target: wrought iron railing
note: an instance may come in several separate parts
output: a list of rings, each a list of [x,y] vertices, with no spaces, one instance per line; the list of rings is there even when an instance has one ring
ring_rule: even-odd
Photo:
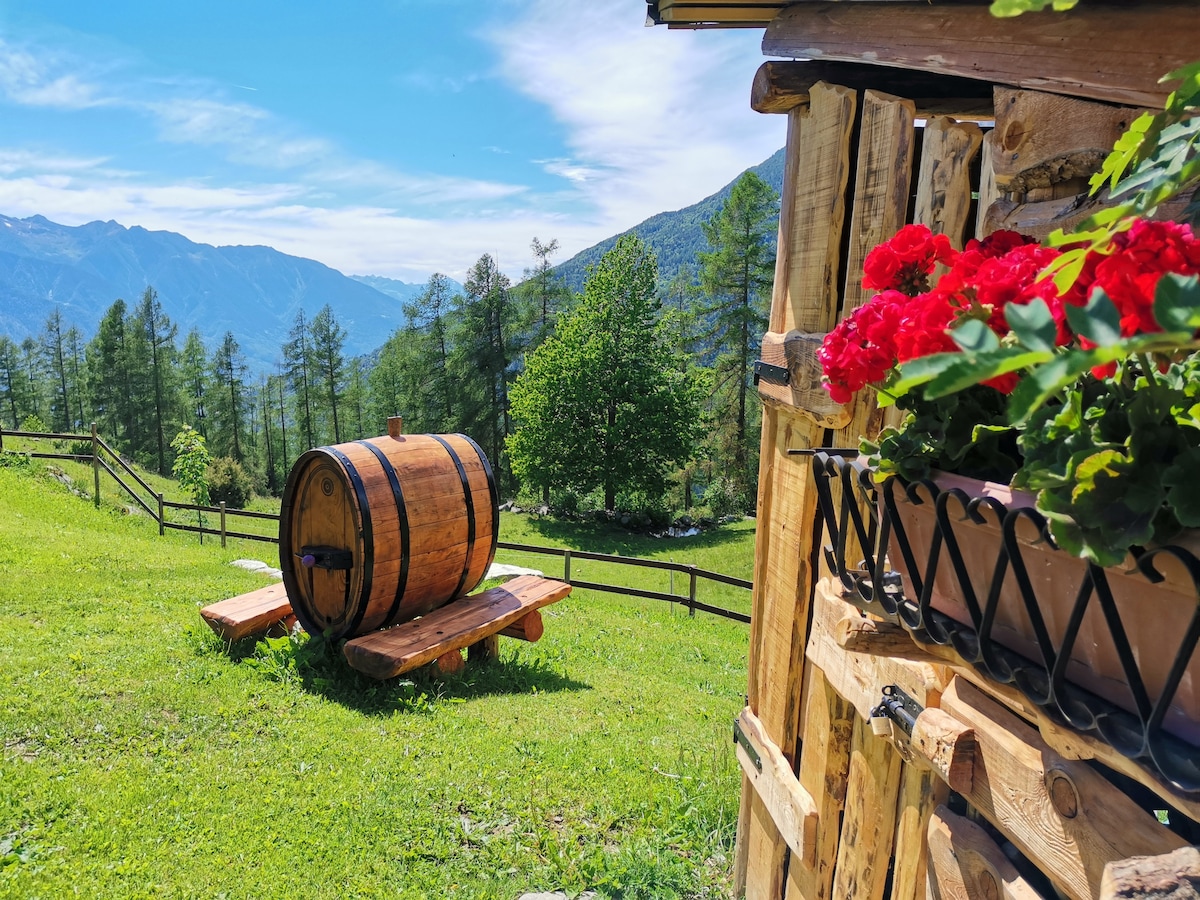
[[[893,477],[877,484],[874,471],[860,460],[820,452],[813,455],[826,564],[842,584],[844,599],[898,622],[920,642],[948,646],[984,676],[1002,684],[1012,684],[1049,717],[1095,736],[1184,792],[1200,792],[1200,715],[1181,724],[1175,702],[1179,696],[1200,707],[1200,660],[1189,670],[1200,635],[1200,559],[1185,547],[1165,546],[1138,552],[1129,571],[1113,573],[1056,548],[1044,518],[1036,509],[925,481],[907,484]],[[1134,607],[1147,599],[1170,567],[1183,592],[1167,595],[1176,627],[1173,646],[1137,646]],[[1080,685],[1078,654],[1095,645],[1099,639],[1116,658],[1127,688],[1114,701]],[[1048,598],[1037,593],[1047,566],[1062,561],[1074,570],[1067,614],[1048,615]],[[977,553],[969,561],[963,547],[981,527],[1000,533],[990,557],[982,564]],[[916,533],[908,508],[932,504],[936,517],[928,533]],[[1019,619],[1029,628],[1028,640],[1017,649],[1001,622]],[[963,612],[948,615],[938,595],[954,593]]]

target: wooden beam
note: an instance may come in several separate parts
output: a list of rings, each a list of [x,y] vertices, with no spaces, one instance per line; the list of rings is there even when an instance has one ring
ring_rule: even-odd
[[[787,371],[788,379],[786,384],[767,378],[757,379],[757,390],[764,403],[780,404],[793,408],[794,412],[804,416],[821,428],[840,428],[848,424],[852,416],[849,408],[833,401],[821,383],[822,370],[817,355],[826,334],[807,334],[794,330],[784,334],[768,332],[761,339],[760,361]]]
[[[1043,900],[1042,896],[1023,879],[1001,849],[982,827],[944,807],[939,807],[930,819],[928,827],[928,871],[929,895],[944,900],[972,900],[977,897],[998,900]]]
[[[750,103],[752,109],[765,114],[779,114],[808,103],[810,90],[818,82],[822,81],[858,90],[878,90],[915,101],[918,115],[924,115],[926,101],[937,106],[941,114],[952,115],[952,109],[960,103],[965,112],[973,117],[980,115],[982,105],[990,112],[992,104],[991,86],[977,80],[917,71],[883,67],[868,64],[836,62],[823,60],[785,61],[772,60],[763,63],[756,72],[752,83]]]
[[[1088,178],[1098,171],[1116,142],[1144,109],[1118,107],[1037,91],[997,88],[995,92],[995,144],[992,162],[996,187],[1003,192],[1025,192],[1077,178]]]
[[[945,234],[956,249],[962,250],[968,234],[968,221],[972,191],[970,172],[971,165],[982,144],[982,131],[976,124],[938,117],[927,121],[923,136],[923,146],[916,193],[915,221],[926,225],[935,233]]]
[[[1200,42],[1200,24],[1192,0],[1165,0],[1153,4],[1083,3],[1070,12],[1028,14],[1011,18],[993,18],[986,5],[870,2],[795,3],[784,8],[767,26],[762,47],[766,56],[869,63],[932,72],[1130,105],[1161,108],[1172,86],[1158,84],[1159,78],[1194,59]]]
[[[208,605],[200,610],[201,618],[225,641],[237,641],[250,635],[265,632],[273,626],[290,618],[294,621],[291,605],[282,581],[256,590]]]
[[[757,760],[738,742],[736,754],[744,773],[766,808],[780,833],[793,853],[795,862],[810,867],[816,863],[818,812],[812,797],[801,785],[789,762],[774,744],[766,738],[761,723],[747,706],[738,717],[737,724],[744,738],[753,750]]]
[[[950,787],[933,770],[907,764],[902,770],[899,796],[894,859],[893,888],[889,900],[925,900],[928,856],[928,824],[937,807],[945,803],[950,795]]]
[[[1112,862],[1105,868],[1099,900],[1200,900],[1200,848],[1192,846],[1180,849],[1165,855],[1153,857],[1140,857]]]
[[[1187,844],[1087,764],[1062,758],[1047,745],[1038,732],[961,678],[955,678],[941,697],[941,708],[956,720],[974,730],[978,746],[971,790],[963,795],[980,813],[1005,834],[1068,897],[1084,900],[1098,895],[1105,864],[1133,856],[1163,854]]]

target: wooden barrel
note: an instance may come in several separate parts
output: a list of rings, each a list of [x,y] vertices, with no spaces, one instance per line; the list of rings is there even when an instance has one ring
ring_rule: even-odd
[[[337,637],[359,635],[415,618],[472,590],[481,582],[495,555],[499,524],[498,495],[492,470],[480,446],[464,435],[402,435],[397,420],[388,422],[390,435],[309,450],[298,459],[288,478],[282,499],[279,540],[280,564],[287,593],[299,622],[310,634]]]

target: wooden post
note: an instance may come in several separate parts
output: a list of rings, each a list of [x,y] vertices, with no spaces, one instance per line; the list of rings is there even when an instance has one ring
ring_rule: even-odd
[[[96,423],[92,421],[91,426],[92,450],[92,465],[94,477],[94,505],[98,510],[100,506],[100,476],[99,453],[99,443]]]
[[[689,588],[689,617],[695,617],[695,605],[697,597],[697,579],[696,568],[694,564],[689,564],[690,583]]]
[[[470,662],[477,663],[489,661],[498,658],[499,641],[497,634],[492,634],[471,645],[468,650],[468,658]]]
[[[219,505],[220,511],[220,527],[221,545],[223,549],[226,545],[226,501],[221,501]]]
[[[564,549],[564,573],[563,580],[568,583],[570,583],[571,577],[571,553],[569,549]]]
[[[393,439],[400,439],[403,432],[403,418],[400,416],[392,416],[387,419],[387,429],[389,437]]]
[[[159,527],[159,535],[163,536],[165,533],[164,505],[163,494],[160,492],[156,494],[158,511],[157,515]]]

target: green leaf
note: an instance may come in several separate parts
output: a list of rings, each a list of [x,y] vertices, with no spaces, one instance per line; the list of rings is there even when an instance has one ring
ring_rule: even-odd
[[[962,353],[945,352],[911,360],[899,366],[899,376],[895,382],[887,386],[887,392],[894,397],[901,397],[907,394],[914,388],[927,383],[943,371],[961,359]]]
[[[991,352],[976,354],[960,354],[957,362],[947,367],[928,383],[925,395],[931,399],[937,399],[1002,375],[1049,361],[1054,355],[1048,351],[1029,351],[1019,347],[1001,347]]]
[[[949,331],[950,337],[966,352],[985,352],[997,349],[1000,345],[999,339],[987,324],[979,319],[967,318]]]
[[[1163,472],[1162,483],[1167,489],[1166,500],[1181,524],[1187,527],[1200,527],[1200,479],[1195,475],[1200,469],[1200,448],[1193,447],[1186,452],[1176,457],[1172,465]]]
[[[1045,301],[1039,297],[1026,304],[1009,303],[1005,308],[1005,318],[1012,332],[1024,347],[1036,351],[1052,351],[1056,344],[1058,332],[1057,325],[1049,308]]]
[[[1200,277],[1194,276],[1187,277],[1169,273],[1161,278],[1157,286],[1153,309],[1156,322],[1167,332],[1176,331],[1194,333],[1200,329]]]
[[[1109,361],[1105,355],[1095,351],[1072,350],[1040,366],[1020,381],[1010,397],[1008,412],[1010,422],[1015,425],[1021,425],[1052,396],[1095,366]]]
[[[1120,342],[1122,337],[1120,329],[1120,314],[1113,303],[1101,289],[1095,289],[1084,306],[1066,305],[1065,309],[1068,322],[1074,331],[1099,346],[1109,346]]]

